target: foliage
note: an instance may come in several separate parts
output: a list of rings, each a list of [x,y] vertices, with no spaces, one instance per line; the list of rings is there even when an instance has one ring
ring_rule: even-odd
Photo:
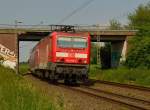
[[[110,29],[114,29],[113,30],[117,29],[121,29],[121,23],[115,19],[113,19],[109,21],[110,27]]]
[[[135,11],[135,12],[129,14],[128,18],[129,20],[129,25],[133,26],[137,28],[144,28],[141,26],[148,26],[149,28],[150,24],[150,2],[149,2],[145,5],[141,4]]]
[[[90,61],[91,59],[91,64],[97,64],[97,47],[96,43],[91,43],[91,57]]]
[[[20,76],[16,76],[14,71],[8,68],[3,68],[5,67],[0,66],[0,85],[0,110],[50,110],[55,109],[53,105],[50,101],[50,100],[42,96],[45,96],[44,93],[40,93],[29,83]]]
[[[29,71],[29,67],[28,63],[20,63],[19,66],[19,73],[21,74],[25,74]]]
[[[131,46],[131,50],[130,48],[128,55],[126,62],[126,65],[131,68],[142,67],[146,68],[150,68],[150,35],[149,37],[150,33],[150,2],[147,3],[149,4],[144,5],[140,5],[133,13],[129,14],[129,25],[134,27],[139,30],[136,36],[129,42]]]
[[[90,70],[90,74],[89,72],[90,78],[94,79],[103,80],[115,82],[122,83],[132,84],[146,86],[150,87],[150,76],[149,72],[150,70],[146,69],[129,69],[125,67],[120,67],[116,69],[102,70],[101,70],[96,66],[98,65],[91,65]]]
[[[137,40],[137,37],[134,41],[138,42],[140,43],[135,43],[134,46],[135,47],[131,49],[130,53],[129,53],[126,61],[126,65],[129,67],[135,67],[133,68],[140,67],[146,68],[150,69],[150,38],[148,37],[142,37],[144,38],[139,41],[135,41]]]
[[[101,63],[101,65],[100,65],[103,69],[110,68],[110,66],[111,62],[110,64],[111,58],[110,59],[111,55],[110,57],[111,53],[111,44],[109,43],[105,43],[105,46],[99,47],[100,49],[100,55],[101,59],[100,57]],[[96,43],[92,43],[91,48],[91,64],[97,64],[97,51],[98,45]]]

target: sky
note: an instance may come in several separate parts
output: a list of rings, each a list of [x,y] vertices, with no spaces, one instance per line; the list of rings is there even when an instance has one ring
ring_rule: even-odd
[[[89,1],[87,0],[0,0],[0,24],[14,24],[15,20],[23,22],[22,23],[22,24],[29,25],[37,25],[42,23],[44,25],[57,24],[65,17],[74,10],[80,7],[84,2]],[[89,25],[98,24],[102,26],[107,25],[108,25],[110,20],[112,19],[116,19],[122,23],[123,24],[128,24],[127,15],[135,10],[139,5],[140,4],[144,4],[148,2],[150,0],[93,0],[91,3],[81,10],[80,10],[75,14],[71,17],[62,23],[63,24],[72,24]],[[36,43],[37,42],[20,42],[20,61],[27,61],[29,54],[30,51]]]

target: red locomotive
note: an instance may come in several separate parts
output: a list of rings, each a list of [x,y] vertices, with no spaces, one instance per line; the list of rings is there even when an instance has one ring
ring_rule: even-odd
[[[48,78],[54,81],[60,80],[64,80],[67,83],[71,81],[71,82],[75,82],[78,80],[82,81],[88,78],[88,73],[90,61],[90,35],[87,33],[75,33],[57,32],[53,32],[48,36],[43,39],[33,48],[29,61],[30,68],[33,73],[40,77],[43,77]]]

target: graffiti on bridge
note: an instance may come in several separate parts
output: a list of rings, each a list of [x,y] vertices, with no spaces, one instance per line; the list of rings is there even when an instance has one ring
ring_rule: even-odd
[[[0,64],[5,65],[3,66],[9,67],[13,69],[15,69],[17,60],[16,56],[14,51],[12,51],[6,47],[4,45],[0,44]]]

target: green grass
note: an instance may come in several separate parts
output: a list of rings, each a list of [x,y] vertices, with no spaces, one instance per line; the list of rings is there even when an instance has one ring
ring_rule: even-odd
[[[43,97],[46,95],[43,93],[41,93],[36,90],[30,83],[25,80],[20,76],[16,76],[14,71],[10,69],[0,66],[0,110],[56,110],[56,109],[51,101],[47,97]]]
[[[129,69],[125,67],[120,67],[116,69],[101,70],[97,65],[91,65],[90,69],[90,73],[89,74],[91,78],[96,79],[110,81],[122,83],[135,84],[139,85],[146,86],[150,87],[150,70],[137,68],[138,69]]]
[[[19,65],[19,73],[24,74],[26,74],[28,72],[29,68],[29,67],[28,63],[22,63],[20,64]]]

